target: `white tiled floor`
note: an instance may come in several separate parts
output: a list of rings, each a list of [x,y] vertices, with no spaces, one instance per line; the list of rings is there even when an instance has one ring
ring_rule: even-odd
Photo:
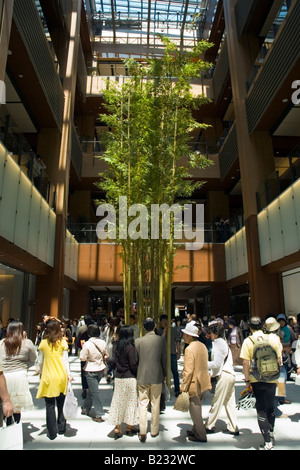
[[[34,367],[28,372],[35,406],[33,410],[23,412],[22,417],[24,440],[24,450],[93,450],[126,451],[143,449],[161,451],[169,451],[176,452],[182,450],[188,451],[201,450],[256,450],[263,441],[258,427],[255,410],[244,411],[239,409],[238,413],[240,436],[225,435],[221,432],[226,429],[226,413],[222,414],[218,420],[215,434],[208,434],[208,443],[194,443],[187,440],[186,431],[192,427],[189,413],[183,413],[173,410],[174,395],[168,403],[165,412],[160,415],[160,433],[158,437],[152,439],[149,432],[146,444],[141,444],[137,436],[131,437],[125,435],[120,439],[114,442],[113,435],[113,426],[107,425],[107,418],[113,391],[112,386],[103,379],[100,385],[103,406],[107,411],[103,423],[95,423],[90,417],[82,416],[80,406],[82,402],[81,391],[80,364],[78,359],[73,355],[70,359],[73,378],[73,388],[79,404],[76,418],[68,422],[66,434],[58,437],[53,441],[48,440],[45,424],[45,403],[43,399],[37,400],[35,398],[40,376],[34,376]],[[293,404],[281,406],[281,410],[290,417],[276,420],[275,436],[277,450],[300,450],[300,387],[289,381],[287,385],[287,398],[291,400]],[[237,372],[236,381],[236,394],[237,400],[244,387],[243,377],[240,368],[236,368]],[[211,394],[207,393],[203,405],[203,418],[207,416],[210,405]],[[179,360],[179,369],[182,369],[182,360]]]

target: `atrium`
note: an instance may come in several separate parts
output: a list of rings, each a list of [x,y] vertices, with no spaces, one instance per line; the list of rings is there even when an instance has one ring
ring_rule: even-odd
[[[203,40],[212,44],[200,57],[210,65],[190,82],[192,92],[208,99],[192,113],[196,121],[206,126],[193,128],[188,143],[191,152],[198,152],[212,163],[205,168],[194,166],[186,179],[197,184],[188,200],[204,207],[204,242],[201,249],[190,251],[178,244],[174,253],[169,315],[184,317],[193,313],[201,318],[232,314],[238,320],[255,313],[263,317],[274,312],[297,316],[300,303],[298,284],[300,274],[299,165],[300,133],[299,122],[300,38],[298,32],[300,5],[297,0],[146,0],[76,0],[39,1],[17,0],[6,2],[2,0],[1,5],[1,59],[0,73],[1,97],[0,120],[0,315],[3,326],[11,318],[19,318],[31,338],[43,314],[71,320],[89,313],[107,312],[112,315],[125,307],[124,271],[120,256],[121,244],[99,239],[97,235],[97,203],[106,199],[106,191],[97,184],[107,169],[105,136],[113,129],[103,121],[106,91],[130,82],[128,60],[135,60],[142,68],[150,58],[162,59],[165,52],[164,36],[171,39],[180,53],[188,53]],[[132,288],[132,309],[136,305],[139,287],[136,283]],[[178,194],[174,201],[182,204],[186,199]]]

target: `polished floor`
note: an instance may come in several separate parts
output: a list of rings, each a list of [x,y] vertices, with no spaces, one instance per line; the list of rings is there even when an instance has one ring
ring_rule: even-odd
[[[34,410],[23,412],[22,417],[24,440],[24,450],[103,450],[111,452],[116,451],[131,451],[144,450],[160,452],[167,451],[174,453],[180,453],[180,451],[219,450],[257,450],[262,442],[262,438],[257,424],[256,413],[254,409],[247,411],[239,410],[238,414],[240,434],[235,436],[225,434],[221,431],[226,430],[226,416],[225,412],[220,415],[214,434],[208,434],[208,443],[200,443],[190,442],[187,438],[186,431],[191,428],[191,421],[188,413],[182,413],[173,409],[174,399],[173,394],[167,404],[166,409],[160,416],[160,433],[156,438],[152,438],[149,432],[146,443],[142,444],[137,437],[124,436],[116,441],[113,438],[113,427],[107,423],[108,414],[114,388],[103,379],[99,387],[101,392],[102,402],[106,411],[103,423],[94,422],[90,417],[81,415],[81,389],[80,364],[77,357],[71,355],[70,360],[73,379],[73,388],[79,404],[76,418],[69,421],[65,435],[59,435],[53,442],[48,439],[45,424],[45,403],[43,399],[37,400],[35,398],[39,381],[39,376],[34,375],[34,367],[30,369],[29,376],[31,391],[34,398]],[[281,405],[281,411],[289,417],[276,419],[275,438],[275,450],[300,450],[300,387],[296,386],[294,381],[288,381],[287,386],[287,398],[293,403],[286,405]],[[244,387],[243,377],[241,367],[236,367],[236,398],[238,399]],[[211,394],[207,393],[203,405],[203,418],[207,416],[210,405]],[[179,370],[182,371],[182,357],[179,363]]]

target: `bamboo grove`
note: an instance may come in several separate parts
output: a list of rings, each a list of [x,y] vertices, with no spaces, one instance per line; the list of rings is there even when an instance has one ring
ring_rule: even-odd
[[[149,224],[151,224],[151,208],[153,204],[166,204],[170,206],[180,199],[191,197],[194,190],[204,183],[192,181],[190,173],[192,168],[205,168],[213,162],[189,147],[190,134],[197,129],[205,129],[207,125],[197,122],[193,116],[193,111],[209,101],[205,96],[194,96],[192,92],[191,80],[199,77],[212,65],[200,59],[211,44],[201,40],[192,50],[178,50],[176,45],[166,37],[161,37],[164,47],[164,55],[160,58],[150,58],[143,65],[132,59],[125,60],[125,65],[128,71],[128,79],[121,85],[110,86],[104,93],[106,113],[101,115],[101,120],[112,130],[105,135],[105,152],[100,156],[107,164],[107,171],[101,174],[97,186],[106,192],[106,201],[117,209],[117,217],[121,222],[121,215],[118,211],[119,197],[126,196],[128,205],[143,204],[148,208]],[[171,322],[171,299],[175,251],[173,223],[170,224],[170,238],[165,240],[161,236],[161,217],[158,237],[145,239],[120,236],[121,226],[117,224],[116,243],[120,244],[123,267],[123,282],[125,323],[129,325],[129,316],[132,312],[133,302],[136,302],[137,319],[141,332],[144,318],[148,316],[154,317],[158,325],[160,314],[167,314]],[[126,227],[135,222],[132,216],[128,216]],[[188,164],[180,165],[181,157],[187,157]],[[168,340],[170,349],[170,334]]]

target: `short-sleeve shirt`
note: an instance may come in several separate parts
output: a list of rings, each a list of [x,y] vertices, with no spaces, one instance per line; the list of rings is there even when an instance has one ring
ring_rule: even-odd
[[[249,379],[251,383],[259,381],[251,374],[251,361],[252,361],[254,345],[250,338],[252,338],[256,343],[257,338],[260,337],[268,338],[272,347],[275,349],[278,359],[280,359],[282,355],[282,345],[279,337],[275,334],[271,334],[267,335],[260,331],[255,331],[251,336],[246,338],[243,342],[241,350],[240,357],[242,359],[248,360],[250,363],[250,372]],[[276,383],[278,381],[276,380],[270,382]]]

